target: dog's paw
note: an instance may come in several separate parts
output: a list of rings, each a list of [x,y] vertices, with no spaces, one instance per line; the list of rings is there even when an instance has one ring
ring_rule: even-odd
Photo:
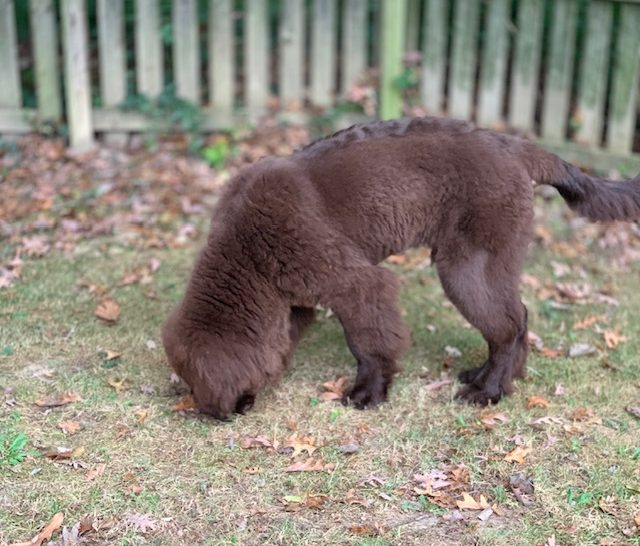
[[[483,364],[483,365],[465,370],[459,373],[458,378],[461,383],[466,384],[471,384],[475,382],[481,375],[485,369],[487,363]]]
[[[377,383],[368,383],[370,384],[356,385],[342,398],[343,405],[351,405],[360,410],[373,408],[384,402],[386,400],[387,390],[383,384]]]
[[[490,389],[486,387],[479,387],[475,385],[468,385],[457,391],[456,398],[471,404],[481,406],[486,406],[490,404],[496,404],[501,399],[504,394],[502,388],[498,387],[497,389]]]

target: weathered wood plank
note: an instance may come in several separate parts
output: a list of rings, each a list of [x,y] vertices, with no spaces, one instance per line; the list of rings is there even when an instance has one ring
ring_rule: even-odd
[[[624,4],[620,8],[620,26],[617,38],[617,46],[614,67],[607,137],[607,146],[610,151],[623,154],[628,153],[632,150],[635,126],[638,108],[638,94],[640,66],[640,5]]]
[[[454,16],[450,79],[449,80],[449,99],[448,112],[451,117],[458,119],[471,119],[473,111],[474,81],[476,63],[477,43],[479,24],[480,7],[479,2],[463,0],[456,0],[454,6]]]
[[[300,110],[303,103],[304,77],[304,4],[299,0],[283,0],[279,32],[280,52],[279,75],[279,91],[281,102],[281,107],[286,110]]]
[[[208,31],[208,45],[210,102],[214,108],[223,111],[231,111],[234,103],[234,72],[235,64],[232,1],[228,0],[211,0],[209,6]]]
[[[105,106],[113,106],[122,102],[126,95],[126,71],[124,49],[124,36],[123,0],[98,0],[97,5],[100,87],[102,102]]]
[[[538,89],[538,76],[542,44],[543,16],[543,0],[520,0],[517,17],[517,27],[515,51],[512,69],[509,116],[510,125],[520,130],[532,131],[534,126],[535,102]]]
[[[392,2],[383,2],[382,7],[382,25],[380,91],[380,109],[379,114],[382,119],[398,118],[402,113],[402,94],[395,84],[396,80],[403,73],[403,58],[405,42],[406,18],[406,0],[396,0]]]
[[[342,55],[341,91],[343,95],[347,95],[359,76],[363,73],[366,67],[367,47],[367,33],[366,35],[367,23],[366,19],[367,13],[367,0],[345,0],[344,7],[342,25],[343,40]]]
[[[84,0],[61,0],[61,17],[62,21],[65,76],[66,103],[69,107],[67,112],[71,147],[82,151],[89,148],[93,145],[93,130],[91,112],[91,89],[89,77],[87,51],[88,53],[87,24]]]
[[[312,21],[311,81],[310,86],[310,100],[314,105],[325,107],[332,104],[336,81],[336,53],[335,49],[336,37],[336,0],[314,0],[313,4]]]
[[[575,48],[578,7],[577,0],[556,0],[553,4],[553,11],[552,26],[544,92],[543,99],[541,135],[547,140],[563,141],[566,137],[566,128],[569,116],[569,104],[571,96],[571,86],[573,78],[573,61]]]
[[[137,92],[152,97],[159,95],[164,88],[163,53],[161,37],[161,21],[158,0],[136,0],[135,25],[136,72]]]
[[[421,0],[408,0],[407,11],[406,36],[405,49],[407,51],[418,51],[420,48],[420,22]]]
[[[269,38],[268,6],[266,0],[246,0],[245,7],[245,31],[244,35],[245,75],[245,98],[246,106],[252,116],[259,116],[266,110],[269,93],[269,53],[270,49]]]
[[[502,110],[503,110],[508,50],[508,43],[510,0],[490,0],[488,6],[481,66],[477,119],[480,125],[488,127],[500,125],[503,120]]]
[[[200,67],[199,35],[196,0],[173,0],[172,18],[173,26],[173,73],[176,85],[177,96],[197,104],[201,104]]]
[[[588,17],[584,48],[581,61],[578,94],[578,110],[575,117],[580,121],[576,134],[576,140],[594,146],[600,143],[603,131],[607,83],[608,63],[611,43],[613,6],[609,0],[593,0],[588,7]]]
[[[16,38],[16,26],[14,6],[13,0],[0,0],[0,66],[2,70],[2,82],[0,86],[0,106],[6,106],[20,108],[22,103],[20,75],[18,61],[18,54]]]
[[[54,0],[29,0],[30,14],[31,35],[35,67],[36,92],[39,117],[44,120],[60,120],[62,109],[60,79],[58,64],[58,34]]]
[[[19,133],[26,133],[34,131],[34,128],[37,121],[37,110],[11,107],[4,107],[0,106],[0,133],[6,134]]]
[[[447,28],[447,0],[425,0],[423,24],[423,65],[421,81],[421,91],[422,103],[429,112],[439,114],[443,110],[446,68]]]

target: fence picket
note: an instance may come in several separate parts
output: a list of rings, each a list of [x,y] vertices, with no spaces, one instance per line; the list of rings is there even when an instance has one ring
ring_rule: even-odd
[[[63,33],[66,103],[73,106],[68,111],[69,130],[71,146],[79,150],[89,149],[93,144],[93,133],[91,103],[91,90],[88,66],[88,54],[87,24],[84,0],[61,0],[61,14]]]
[[[395,84],[398,77],[403,73],[403,54],[405,43],[406,15],[406,0],[395,0],[394,4],[385,1],[382,6],[382,31],[381,52],[380,99],[379,116],[383,119],[395,118],[402,114],[402,94]]]
[[[556,0],[553,4],[554,9],[549,54],[547,60],[546,80],[543,98],[542,121],[541,131],[543,138],[554,141],[564,141],[569,114],[569,105],[573,72],[573,57],[575,46],[578,9],[577,0]]]
[[[19,108],[22,102],[21,91],[21,84],[18,60],[18,53],[16,39],[15,12],[13,0],[0,0],[0,67],[2,67],[2,85],[0,85],[0,107],[10,107]]]
[[[512,67],[512,79],[510,97],[509,124],[515,128],[532,132],[534,124],[535,100],[538,90],[538,74],[542,43],[543,17],[543,0],[520,0],[517,17],[517,29],[514,59]]]
[[[208,30],[209,87],[210,102],[214,109],[229,114],[233,108],[234,96],[234,61],[233,16],[231,0],[210,0],[209,7]]]
[[[332,105],[336,79],[336,58],[335,49],[336,27],[336,0],[314,0],[313,5],[312,31],[311,71],[310,94],[311,101],[314,105],[326,107]]]
[[[473,108],[474,82],[475,73],[479,16],[479,3],[474,1],[456,0],[454,6],[454,15],[450,77],[449,82],[449,115],[458,119],[471,119]]]
[[[304,72],[304,6],[300,0],[283,0],[279,31],[280,49],[279,82],[279,90],[282,108],[286,110],[300,110],[303,102]]]
[[[577,112],[575,116],[579,123],[576,135],[576,140],[594,146],[599,144],[601,139],[604,121],[604,112],[606,96],[608,60],[611,42],[613,6],[609,1],[593,0],[588,7],[588,18],[584,49],[580,69],[579,91]]]
[[[637,102],[639,81],[640,63],[640,34],[638,30],[640,26],[640,4],[623,4],[620,8],[620,23],[614,68],[607,141],[607,148],[613,152],[626,154],[630,152],[632,148],[634,133],[638,110]]]
[[[406,38],[405,49],[408,51],[417,51],[420,47],[420,20],[421,0],[407,0],[407,11],[406,34]]]
[[[245,51],[245,102],[250,115],[255,116],[261,115],[266,110],[269,93],[269,64],[268,60],[269,50],[268,13],[266,0],[247,0],[245,12],[245,33],[244,37]]]
[[[366,30],[367,0],[346,0],[344,4],[344,12],[342,24],[343,39],[341,61],[342,59],[341,84],[341,91],[343,95],[347,95],[359,76],[363,73],[366,67],[366,59],[367,37]]]
[[[177,95],[196,104],[201,104],[200,73],[199,36],[196,0],[173,0],[172,12],[173,32],[173,70]]]
[[[99,51],[100,86],[102,102],[105,106],[114,106],[122,102],[126,95],[125,63],[124,50],[124,35],[123,4],[122,0],[98,0],[97,7],[97,15]]]
[[[137,92],[152,97],[159,95],[162,91],[164,86],[163,77],[163,54],[161,32],[161,21],[158,0],[136,0],[135,25],[136,72]]]
[[[480,73],[480,85],[478,101],[478,124],[485,126],[495,126],[502,123],[502,111],[505,87],[505,72],[507,64],[508,46],[508,35],[510,0],[491,0],[488,6],[487,17]]]
[[[34,52],[36,91],[39,117],[44,120],[60,120],[62,112],[61,103],[60,80],[58,65],[58,37],[55,8],[53,0],[30,0],[30,20],[32,45]]]
[[[423,66],[421,82],[421,97],[422,103],[429,112],[438,114],[442,112],[444,100],[446,65],[446,58],[447,38],[446,34],[447,24],[447,0],[425,0],[423,24],[423,42],[422,46],[423,58]]]

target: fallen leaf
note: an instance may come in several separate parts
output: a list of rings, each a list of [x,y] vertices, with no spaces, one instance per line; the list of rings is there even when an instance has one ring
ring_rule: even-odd
[[[48,524],[38,534],[29,541],[14,543],[9,546],[40,546],[44,541],[48,541],[52,536],[54,532],[61,528],[65,516],[60,512],[55,514]]]
[[[76,421],[62,421],[58,423],[58,427],[62,430],[64,434],[70,434],[68,435],[74,434],[81,429],[81,424]]]
[[[106,350],[105,349],[103,360],[108,361],[113,360],[122,356],[122,353],[116,351]]]
[[[40,407],[57,407],[83,400],[77,393],[71,392],[66,392],[60,398],[54,397],[36,400],[35,404]]]
[[[194,399],[192,395],[188,394],[182,398],[179,402],[175,404],[171,407],[171,411],[175,412],[180,411],[196,411],[197,407]]]
[[[425,389],[429,391],[435,391],[440,389],[452,383],[452,380],[448,378],[444,378],[444,379],[437,380],[432,382],[425,385]]]
[[[516,446],[515,448],[504,456],[504,460],[507,461],[516,462],[520,464],[524,464],[526,456],[531,452],[531,448],[527,448],[520,446]]]
[[[532,395],[527,398],[527,409],[530,409],[538,407],[541,408],[548,408],[551,403],[544,398],[536,395]]]
[[[576,408],[573,412],[571,417],[573,421],[586,423],[587,424],[601,423],[601,419],[595,415],[595,412],[590,408]]]
[[[239,444],[242,449],[261,448],[272,448],[277,449],[271,441],[264,436],[259,436],[255,437],[244,437],[240,440]],[[277,442],[275,442],[275,443],[277,447]]]
[[[151,518],[150,514],[133,514],[126,519],[126,523],[131,526],[136,530],[140,532],[145,533],[151,530],[154,530],[156,526],[156,521]]]
[[[528,338],[528,344],[534,347],[541,352],[544,348],[544,344],[542,338],[534,332],[530,330],[529,330],[527,334]]]
[[[354,525],[349,528],[349,531],[353,534],[360,536],[377,536],[383,531],[375,526],[365,525]]]
[[[462,357],[462,353],[458,348],[451,346],[446,345],[448,346],[445,346],[445,353],[446,353],[448,357],[456,359]]]
[[[480,420],[487,428],[491,428],[497,424],[501,423],[505,423],[509,420],[507,416],[504,412],[494,412],[490,410],[483,410],[480,415]]]
[[[625,407],[625,409],[629,414],[637,418],[638,419],[640,419],[640,406],[629,406]]]
[[[635,525],[638,527],[640,527],[640,511],[639,513],[635,515],[634,520],[633,520]]]
[[[606,344],[608,348],[613,349],[617,347],[621,343],[627,341],[626,337],[620,334],[618,330],[605,330],[603,334]]]
[[[561,350],[548,348],[549,347],[543,347],[539,352],[544,356],[551,359],[558,358],[563,354]]]
[[[118,378],[114,377],[108,379],[108,384],[115,389],[116,393],[119,394],[126,388],[126,380],[123,378]]]
[[[484,522],[486,522],[494,512],[493,508],[492,507],[488,507],[483,510],[480,514],[478,514],[477,518]]]
[[[581,320],[574,324],[573,329],[577,331],[582,330],[589,328],[594,325],[599,321],[603,320],[603,316],[598,316],[590,315]]]
[[[344,390],[348,380],[347,376],[340,376],[337,380],[333,381],[329,381],[325,382],[322,386],[326,391],[321,394],[319,398],[324,401],[339,400],[343,398],[344,394]]]
[[[461,510],[465,509],[470,510],[483,510],[490,507],[485,496],[481,494],[478,502],[469,494],[465,492],[462,493],[463,499],[461,500],[456,501],[457,508]]]
[[[561,384],[557,384],[554,392],[554,396],[563,396],[567,394],[567,390]]]
[[[386,262],[391,264],[398,265],[402,265],[406,263],[408,259],[406,255],[389,255],[391,256],[387,257]]]
[[[87,472],[86,477],[87,481],[92,481],[99,477],[103,475],[106,468],[106,464],[104,463],[99,463],[92,469]]]
[[[300,436],[295,432],[287,441],[283,446],[285,448],[293,448],[291,455],[292,459],[306,450],[310,457],[318,447],[315,445],[315,441],[312,437],[304,436]]]
[[[332,471],[335,467],[335,463],[326,463],[321,459],[316,460],[312,457],[308,457],[304,462],[298,462],[294,463],[286,468],[284,472],[301,472],[324,471]]]
[[[568,356],[573,358],[590,355],[596,352],[596,348],[590,344],[584,343],[576,343],[570,346],[568,353]]]
[[[96,317],[107,322],[116,322],[120,315],[120,307],[118,303],[114,300],[110,298],[106,298],[99,303],[94,313]]]
[[[353,454],[357,452],[360,448],[359,444],[354,442],[350,442],[350,443],[343,444],[338,447],[338,449],[342,454],[347,455]]]

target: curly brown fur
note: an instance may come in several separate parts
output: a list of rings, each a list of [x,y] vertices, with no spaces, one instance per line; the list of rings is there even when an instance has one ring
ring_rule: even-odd
[[[524,376],[527,351],[527,312],[519,297],[519,280],[527,246],[531,239],[533,215],[533,182],[555,185],[571,207],[592,220],[640,219],[640,179],[620,183],[594,178],[527,141],[449,120],[421,118],[356,126],[316,142],[286,158],[266,158],[245,169],[230,182],[214,213],[209,237],[196,262],[184,297],[163,328],[163,341],[171,365],[190,386],[201,410],[220,418],[248,409],[263,386],[277,382],[288,364],[297,341],[313,319],[313,308],[319,304],[333,310],[342,324],[348,345],[359,364],[355,382],[347,398],[358,407],[374,406],[384,400],[409,337],[397,305],[398,284],[393,272],[377,265],[388,256],[411,247],[428,245],[446,295],[487,340],[489,354],[485,364],[460,376],[466,384],[459,396],[479,404],[495,402],[513,390],[512,379]]]

